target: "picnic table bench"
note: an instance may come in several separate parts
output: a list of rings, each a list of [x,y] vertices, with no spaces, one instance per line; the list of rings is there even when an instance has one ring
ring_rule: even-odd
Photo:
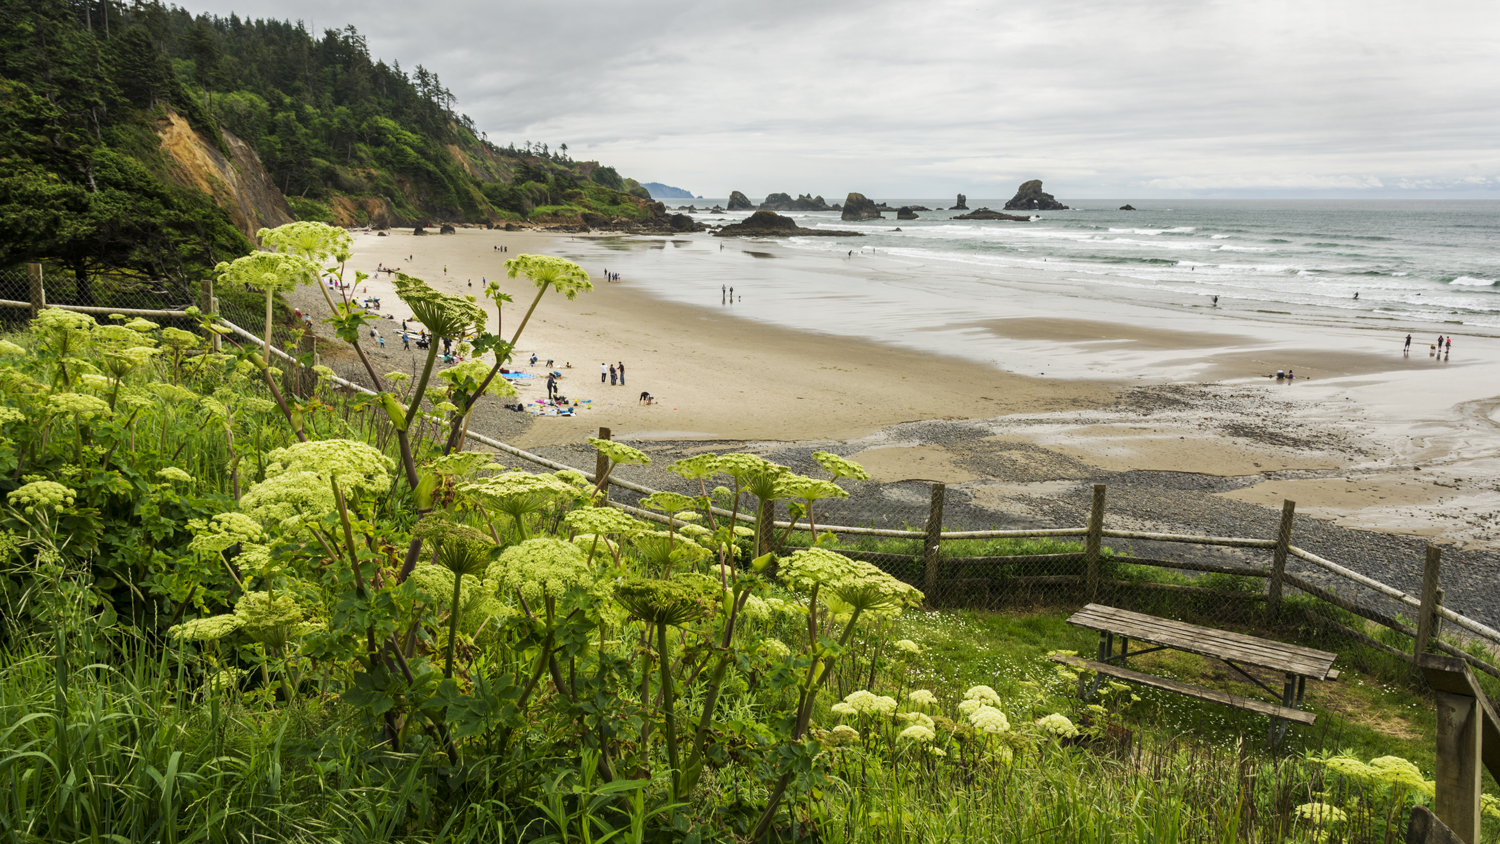
[[[1317,716],[1302,710],[1306,680],[1336,680],[1340,673],[1331,666],[1337,654],[1181,622],[1091,603],[1068,619],[1069,624],[1100,632],[1097,661],[1060,654],[1052,655],[1054,661],[1097,672],[1092,684],[1086,691],[1080,680],[1080,696],[1091,697],[1105,676],[1269,716],[1271,720],[1269,737],[1272,748],[1279,742],[1291,722],[1313,725]],[[1280,698],[1277,704],[1198,686],[1125,668],[1127,657],[1168,649],[1192,653],[1221,661],[1269,694]],[[1247,666],[1270,670],[1284,675],[1284,686],[1280,693],[1246,671]],[[1128,650],[1132,639],[1149,647]],[[1120,639],[1119,653],[1114,653],[1114,639]]]

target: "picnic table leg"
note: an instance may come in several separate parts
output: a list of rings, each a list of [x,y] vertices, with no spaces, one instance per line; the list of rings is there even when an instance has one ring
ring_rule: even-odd
[[[1302,696],[1303,683],[1300,678],[1288,672],[1285,677],[1282,705],[1289,708],[1299,708]],[[1289,726],[1289,722],[1273,716],[1271,720],[1270,733],[1270,748],[1274,751],[1276,747],[1284,736]]]
[[[1080,675],[1078,686],[1078,695],[1081,700],[1091,699],[1096,693],[1102,681],[1102,675],[1096,673],[1091,685]],[[1113,647],[1113,634],[1105,631],[1101,631],[1099,640],[1097,657],[1099,662],[1107,662],[1112,655]]]

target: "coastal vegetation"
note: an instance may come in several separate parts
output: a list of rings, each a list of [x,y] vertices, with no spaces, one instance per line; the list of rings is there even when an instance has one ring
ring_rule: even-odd
[[[607,166],[571,159],[566,144],[494,144],[455,108],[455,99],[436,74],[421,66],[409,71],[370,55],[364,38],[352,27],[313,34],[301,23],[199,15],[158,1],[0,0],[0,230],[0,267],[35,261],[57,265],[76,279],[78,304],[96,304],[95,279],[173,280],[184,292],[212,266],[251,248],[248,239],[260,227],[298,218],[348,225],[390,226],[431,221],[485,223],[522,219],[552,224],[648,219],[661,213],[644,189]]]
[[[1273,756],[1257,743],[1265,724],[1243,713],[1111,683],[1096,703],[1077,699],[1078,673],[1046,658],[1091,644],[1056,613],[921,612],[924,595],[895,572],[840,554],[841,538],[814,529],[799,541],[758,517],[772,501],[817,525],[819,503],[845,496],[868,476],[857,463],[823,452],[808,477],[749,454],[697,454],[669,467],[699,494],[654,493],[639,503],[657,522],[611,507],[601,494],[614,467],[651,461],[626,443],[593,439],[604,473],[507,471],[488,453],[464,450],[468,419],[480,397],[508,389],[496,376],[536,311],[591,292],[586,272],[564,259],[522,255],[507,261],[508,274],[534,283],[531,301],[515,302],[492,287],[484,300],[445,294],[403,275],[397,292],[431,333],[495,356],[435,372],[431,350],[415,374],[379,373],[359,349],[365,314],[336,304],[329,325],[358,352],[379,395],[351,394],[311,360],[207,341],[223,327],[193,311],[196,331],[49,308],[0,347],[0,826],[9,840],[294,841],[1360,841],[1393,840],[1409,806],[1430,800],[1431,716],[1393,679],[1349,671],[1343,703]],[[348,235],[305,221],[260,234],[269,249],[222,262],[216,273],[273,301],[278,290],[340,276]],[[1034,545],[985,545],[984,553],[1034,553]]]

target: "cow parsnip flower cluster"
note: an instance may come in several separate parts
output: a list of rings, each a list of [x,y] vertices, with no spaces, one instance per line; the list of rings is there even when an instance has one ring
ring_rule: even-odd
[[[268,480],[290,473],[311,473],[322,479],[321,485],[327,489],[330,479],[337,479],[338,488],[349,499],[363,494],[379,495],[389,491],[395,462],[376,449],[362,442],[345,439],[331,439],[303,442],[271,451],[267,456],[266,476]]]
[[[107,401],[93,396],[79,393],[59,393],[48,398],[48,410],[54,414],[72,415],[82,419],[87,419],[111,416],[112,412]]]
[[[970,724],[977,730],[985,733],[994,734],[1010,732],[1010,723],[1005,713],[989,705],[982,704],[968,715]]]
[[[1336,755],[1320,761],[1329,770],[1365,786],[1386,786],[1422,794],[1430,797],[1434,795],[1435,783],[1424,778],[1419,768],[1413,763],[1401,757],[1393,756],[1376,757],[1367,763],[1346,755]]]
[[[328,479],[314,472],[304,471],[284,471],[255,485],[245,492],[240,501],[240,509],[266,525],[276,524],[289,531],[297,531],[305,521],[319,519],[323,514],[336,511],[337,504]]]
[[[237,544],[261,543],[266,534],[259,523],[244,513],[229,512],[218,514],[207,520],[189,520],[187,528],[195,536],[189,544],[190,549],[198,553],[217,554]]]
[[[0,424],[24,421],[26,418],[25,414],[16,408],[6,407],[0,407]]]
[[[464,451],[457,451],[450,454],[435,458],[424,466],[424,471],[444,477],[467,478],[484,469],[503,469],[499,464],[491,463],[491,455],[482,452]]]
[[[1297,806],[1296,811],[1297,816],[1318,826],[1326,826],[1344,823],[1349,819],[1347,813],[1339,807],[1323,802],[1311,802]]]
[[[589,292],[594,289],[587,272],[578,264],[559,257],[540,255],[522,254],[505,262],[507,277],[513,279],[523,276],[532,280],[539,291],[544,291],[549,287],[558,291],[571,301],[581,292]]]
[[[123,323],[123,327],[132,331],[140,333],[145,333],[158,329],[159,325],[141,317],[137,317]]]
[[[197,334],[173,327],[168,327],[161,332],[161,344],[178,352],[199,347],[203,341]]]
[[[889,716],[895,713],[898,703],[894,697],[876,695],[868,690],[858,690],[845,697],[843,702],[856,713],[866,715],[880,715]]]
[[[920,725],[912,725],[901,731],[898,735],[898,740],[920,743],[932,742],[935,738],[936,734],[934,730],[928,727]]]
[[[0,355],[12,356],[16,356],[28,354],[27,350],[23,347],[8,340],[0,340]]]
[[[697,583],[637,578],[630,578],[615,584],[614,599],[629,612],[631,617],[656,625],[682,626],[702,619],[712,614],[716,605],[712,597]]]
[[[121,350],[133,348],[148,348],[154,345],[152,340],[127,326],[109,325],[100,325],[92,330],[92,338],[99,346],[110,349]]]
[[[589,587],[595,580],[595,570],[587,561],[583,553],[570,543],[552,538],[542,537],[527,540],[505,550],[487,570],[485,578],[496,581],[503,593],[510,594],[518,591],[534,609],[544,594],[559,598],[574,588]]]
[[[825,549],[811,548],[796,551],[780,563],[780,576],[785,583],[800,591],[807,591],[821,583],[822,596],[837,614],[855,608],[880,616],[898,616],[905,607],[919,605],[924,595],[915,588],[893,577],[870,563],[855,560]],[[836,596],[838,602],[827,599]]]
[[[483,331],[486,315],[473,297],[452,295],[439,292],[421,279],[398,273],[393,283],[398,296],[421,324],[437,337],[459,337],[466,333]]]
[[[777,479],[775,489],[778,497],[808,501],[813,501],[836,498],[848,498],[848,493],[831,481],[806,477],[794,474],[787,474]]]
[[[266,252],[255,252],[228,262],[220,262],[214,270],[220,283],[238,287],[248,284],[251,288],[264,292],[286,291],[300,285],[313,283],[320,276],[322,271],[318,264],[300,255]],[[167,340],[164,330],[163,341]]]
[[[617,509],[609,507],[586,507],[570,511],[565,515],[563,521],[569,530],[582,534],[613,535],[633,536],[649,529],[646,524]]]
[[[914,705],[928,707],[936,707],[939,702],[933,692],[923,689],[917,689],[908,694],[908,701]]]
[[[824,470],[828,472],[836,478],[849,478],[856,481],[870,480],[870,475],[859,463],[829,452],[820,451],[812,453],[812,456]]]
[[[917,725],[922,726],[930,730],[936,730],[936,724],[932,718],[926,714],[919,711],[910,711],[908,712],[899,712],[894,715],[895,719],[911,725]]]
[[[709,478],[718,473],[718,455],[710,453],[705,453],[686,458],[680,459],[667,466],[668,470],[688,480],[701,480]]]
[[[915,641],[908,639],[901,639],[891,643],[896,650],[906,653],[916,655],[922,652],[921,648]]]
[[[281,253],[294,255],[314,261],[336,260],[345,261],[352,250],[352,236],[344,229],[313,221],[300,221],[282,225],[272,229],[261,228],[256,234],[263,248]]]
[[[499,504],[509,499],[521,497],[537,498],[547,502],[566,503],[581,500],[581,494],[577,488],[550,474],[533,474],[521,471],[510,471],[459,485],[458,490],[463,494],[472,496],[488,504]]]
[[[156,471],[157,476],[166,481],[178,483],[191,483],[195,480],[188,472],[176,467],[167,467]]]
[[[651,464],[651,458],[643,452],[625,444],[616,441],[591,437],[587,440],[595,449],[615,463],[625,465],[647,465]]]
[[[1053,713],[1036,720],[1035,725],[1048,734],[1060,738],[1075,738],[1080,732],[1070,719],[1060,713]]]
[[[790,648],[780,640],[775,638],[767,638],[760,641],[758,648],[765,654],[773,659],[780,660],[790,656],[791,652]]]
[[[37,480],[26,484],[8,494],[8,499],[12,505],[23,508],[28,514],[35,513],[38,507],[45,511],[72,507],[76,500],[76,492],[68,487],[56,482],[47,480]]]

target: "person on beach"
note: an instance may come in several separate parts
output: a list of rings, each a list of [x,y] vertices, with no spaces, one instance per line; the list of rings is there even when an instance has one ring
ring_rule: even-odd
[[[1410,348],[1412,341],[1412,335],[1408,334],[1405,339],[1405,344],[1403,349],[1404,353],[1409,353]]]
[[[1446,351],[1451,353],[1451,349],[1452,341],[1451,335],[1446,338]]]
[[[383,336],[376,336],[380,347],[383,350],[386,344]]]
[[[734,288],[730,286],[729,291],[729,299],[732,304],[734,300]]]
[[[1287,371],[1287,381],[1291,382],[1295,377],[1293,370],[1289,369]]]
[[[621,386],[625,385],[625,368],[622,361],[618,363],[617,367],[619,379],[619,383]]]
[[[614,365],[609,365],[608,369],[609,379],[610,386],[615,386],[617,382],[617,373]]]
[[[1357,301],[1359,298],[1359,292],[1355,292],[1353,296],[1353,299]]]
[[[1213,306],[1217,306],[1219,298],[1219,295],[1213,295],[1212,300]]]
[[[547,390],[549,399],[554,399],[557,391],[556,382],[556,377],[550,373],[547,380]]]
[[[403,350],[410,350],[409,334],[403,330],[401,337],[403,342]]]
[[[601,362],[601,385],[605,382],[608,372],[608,367],[606,363]]]

